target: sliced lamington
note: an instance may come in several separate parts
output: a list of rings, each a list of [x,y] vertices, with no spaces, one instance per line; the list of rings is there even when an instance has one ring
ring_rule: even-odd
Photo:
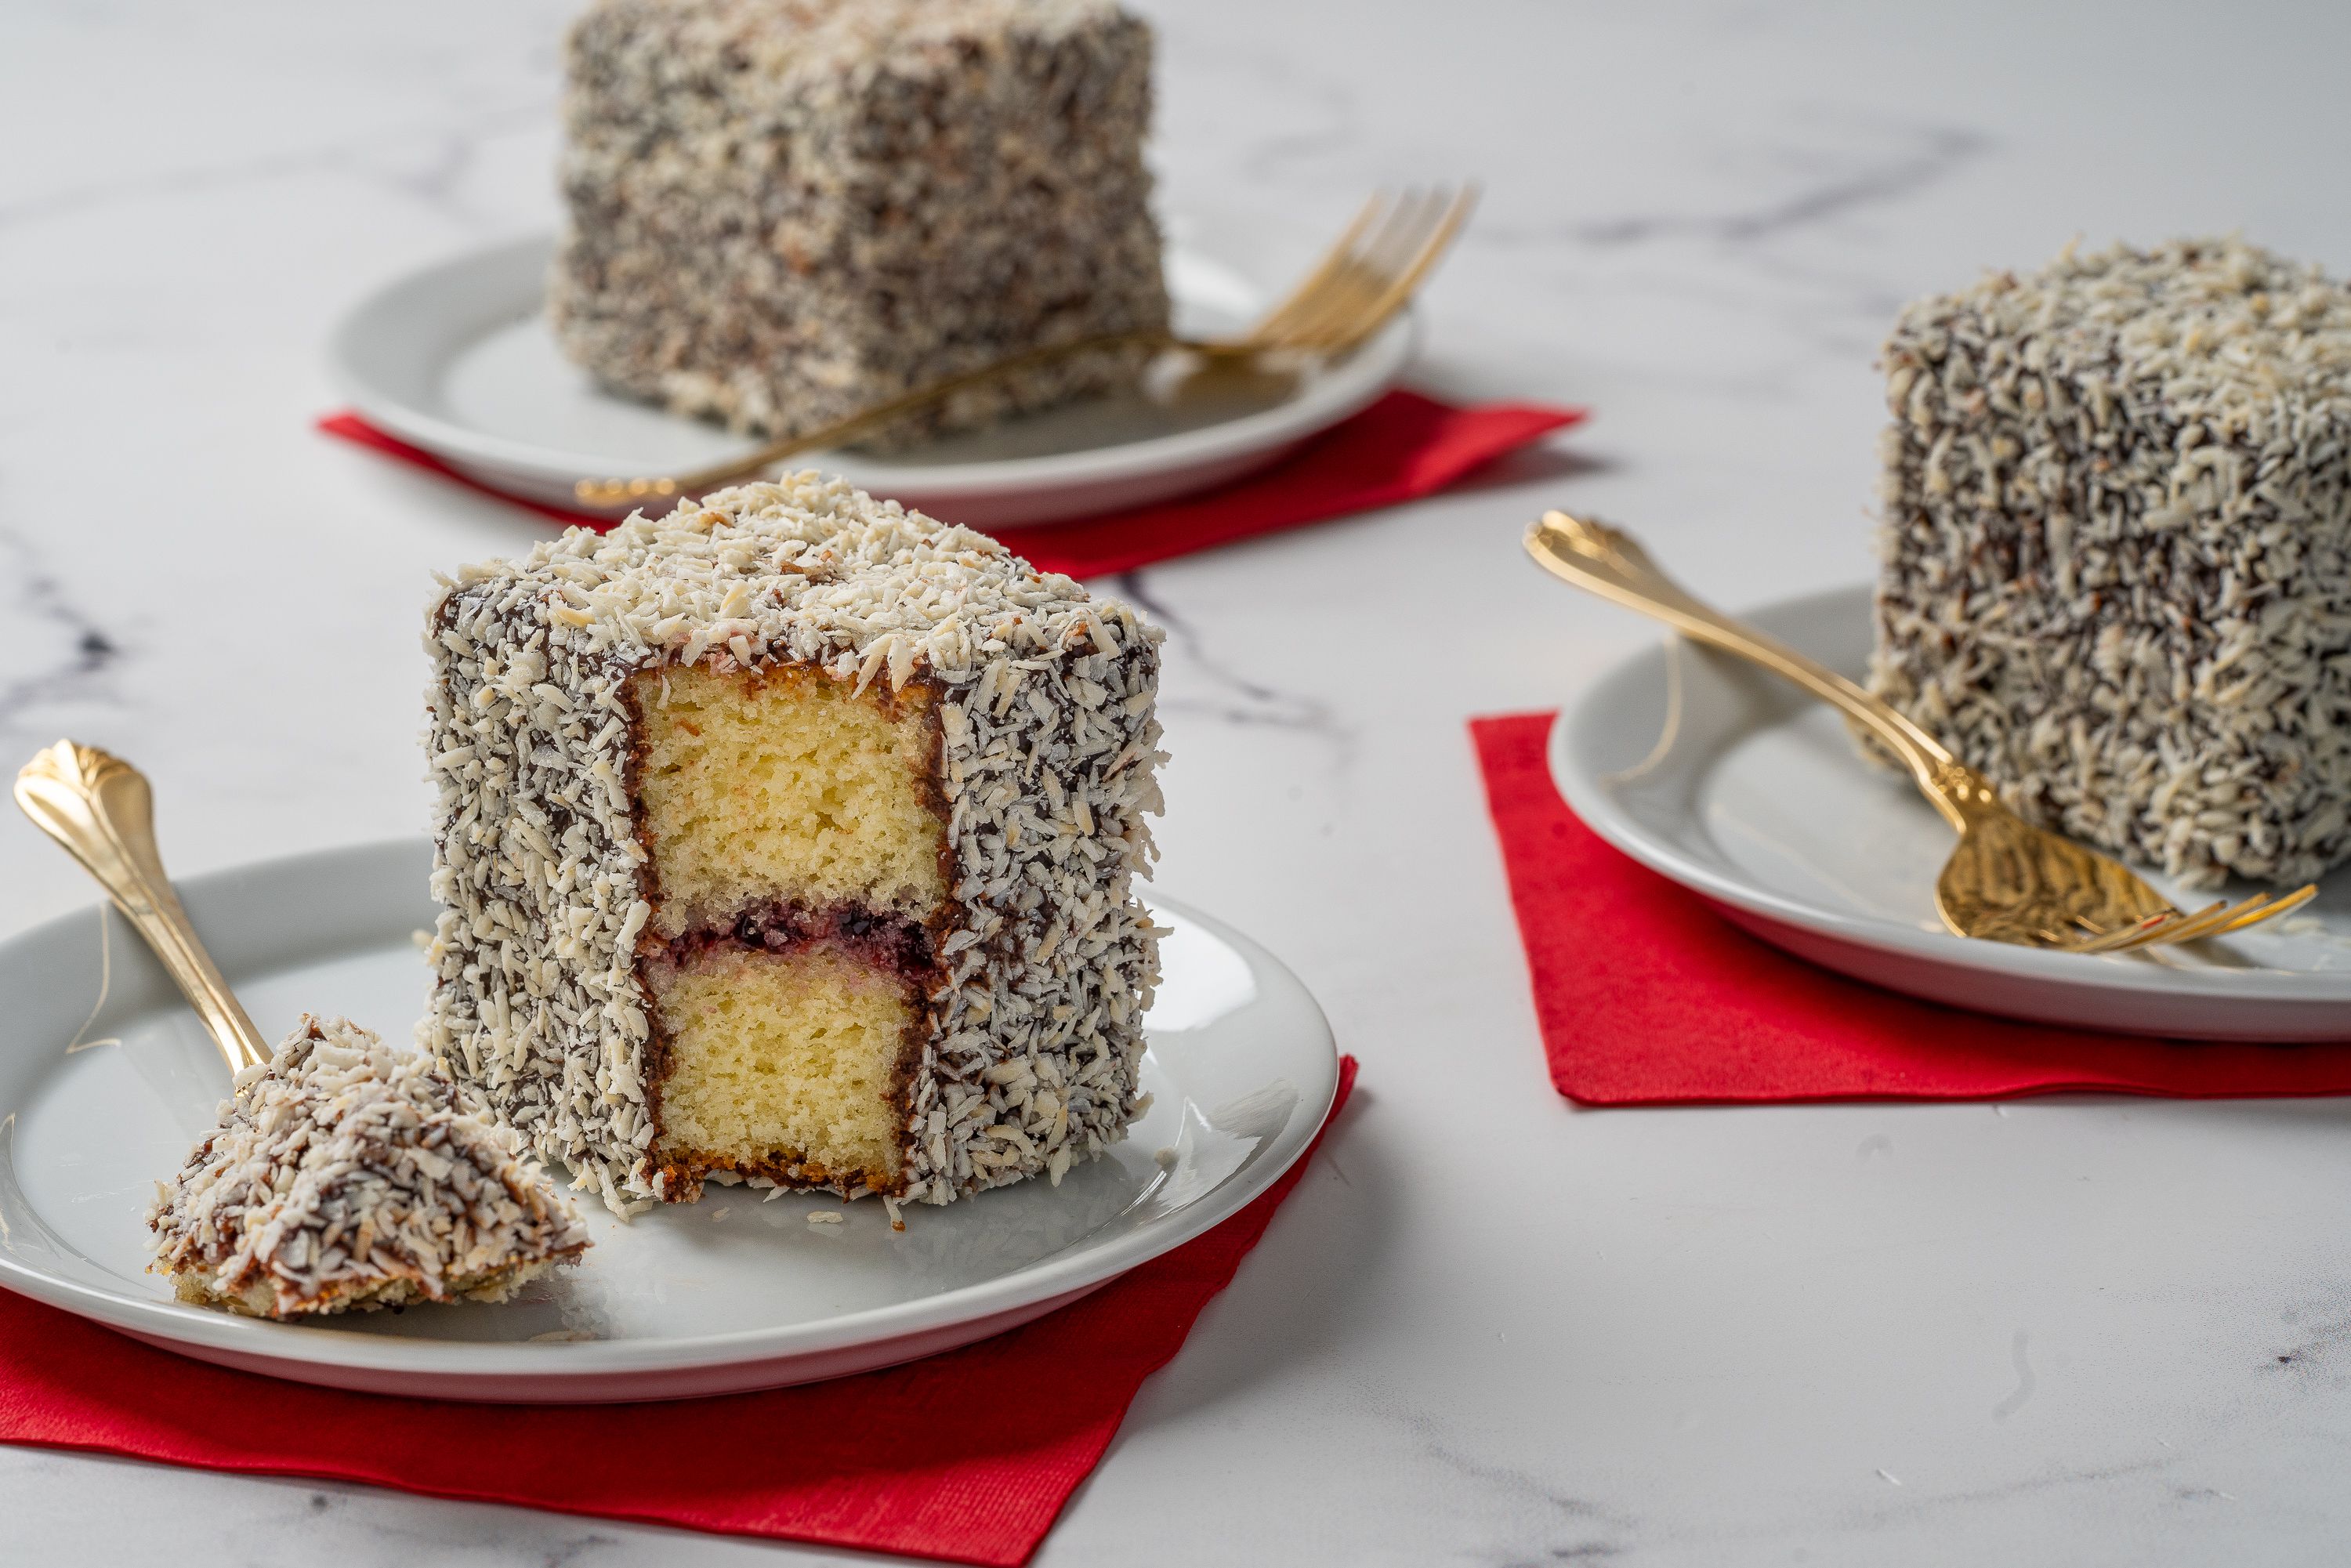
[[[342,1020],[306,1018],[266,1066],[246,1069],[222,1109],[222,1125],[199,1145],[149,1214],[157,1263],[184,1301],[256,1316],[284,1318],[426,1301],[498,1301],[590,1245],[580,1220],[534,1165],[515,1155],[512,1135],[467,1103],[457,1084],[425,1058],[394,1051],[371,1032]]]
[[[2229,873],[2280,883],[2312,879],[2351,854],[2351,289],[2316,271],[2231,239],[2064,255],[2035,275],[2001,274],[1907,308],[1885,350],[1890,386],[1872,688],[1938,736],[2027,816],[2131,859],[2199,883]]]
[[[571,218],[549,279],[550,319],[565,352],[609,386],[770,434],[806,431],[929,383],[1037,347],[1167,326],[1168,306],[1142,150],[1150,112],[1150,29],[1107,0],[595,0],[572,30],[568,47],[562,185]],[[1102,350],[1001,377],[893,433],[896,438],[972,424],[1136,380],[1142,350]]]
[[[430,767],[438,783],[436,985],[421,1040],[481,1091],[543,1157],[564,1162],[612,1205],[694,1198],[707,1176],[935,1203],[1041,1172],[1054,1179],[1122,1134],[1137,1108],[1144,1014],[1156,977],[1155,930],[1133,884],[1151,849],[1144,813],[1158,810],[1157,632],[1065,577],[1038,572],[994,541],[807,474],[726,491],[601,536],[578,528],[516,560],[465,570],[430,610]]]

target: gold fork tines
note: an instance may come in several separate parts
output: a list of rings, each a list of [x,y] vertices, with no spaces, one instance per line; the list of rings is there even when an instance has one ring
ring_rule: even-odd
[[[1448,248],[1477,203],[1475,185],[1459,190],[1406,191],[1397,197],[1374,196],[1301,286],[1224,351],[1254,353],[1277,349],[1331,353],[1353,346],[1384,325],[1406,303],[1427,273]]]
[[[2098,931],[2093,919],[2076,919],[2076,927],[2089,934],[2075,936],[2053,929],[2047,934],[2045,945],[2061,951],[2084,954],[2115,953],[2168,944],[2182,937],[2179,935],[2189,926],[2203,925],[2227,906],[2223,901],[2189,916],[2175,909],[2162,910],[2135,924],[2111,930]]]
[[[2218,936],[2231,934],[2300,908],[2316,896],[2319,890],[2316,884],[2310,883],[2271,902],[2252,914],[2241,913],[2227,923],[2203,936]],[[2248,900],[2249,904],[2261,904],[2262,899]]]
[[[2120,952],[2205,940],[2245,930],[2297,910],[2317,894],[2317,884],[2307,884],[2281,897],[2261,893],[2232,904],[2220,900],[2190,915],[2173,910],[2155,915],[2135,926],[2075,939],[2065,939],[2053,933],[2050,945],[2070,952]]]
[[[1226,341],[1223,345],[1238,351],[1253,342],[1274,342],[1290,324],[1343,286],[1343,276],[1353,265],[1360,246],[1375,223],[1382,220],[1391,202],[1385,193],[1377,193],[1362,206],[1333,243],[1284,298],[1271,305],[1247,334]],[[1210,351],[1218,346],[1214,340],[1194,345],[1198,349]]]
[[[1186,351],[1204,363],[1248,361],[1278,354],[1339,358],[1369,340],[1402,311],[1454,241],[1476,204],[1477,189],[1471,186],[1374,194],[1296,287],[1246,332],[1232,338],[1186,339],[1158,329],[1103,334],[1030,350],[890,399],[822,427],[778,439],[738,459],[675,476],[584,478],[574,484],[576,499],[602,509],[695,495],[751,476],[802,452],[837,446],[956,393],[1008,374],[1091,352],[1134,347]]]

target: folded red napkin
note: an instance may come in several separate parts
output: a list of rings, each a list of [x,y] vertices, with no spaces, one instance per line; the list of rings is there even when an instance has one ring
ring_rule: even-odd
[[[969,1347],[896,1368],[794,1389],[652,1405],[572,1406],[486,1406],[341,1393],[211,1366],[156,1350],[26,1298],[0,1290],[0,1440],[107,1453],[215,1469],[363,1482],[413,1492],[730,1533],[824,1543],[998,1566],[1024,1563],[1102,1455],[1144,1379],[1176,1354],[1205,1304],[1228,1283],[1311,1158],[1311,1149],[1268,1191],[1222,1226],[1037,1322]],[[1334,1121],[1355,1081],[1352,1057],[1342,1060]]]
[[[1583,410],[1512,403],[1456,407],[1408,391],[1395,391],[1270,467],[1199,496],[1098,517],[994,531],[997,538],[1041,570],[1083,578],[1116,572],[1252,537],[1418,498],[1444,490],[1482,465],[1549,433],[1582,421]],[[320,418],[318,428],[564,523],[604,530],[611,520],[506,495],[460,474],[430,454],[399,441],[348,412]]]
[[[1595,1105],[1859,1099],[1975,1099],[2069,1091],[2108,1091],[2188,1098],[2351,1093],[2351,1046],[2181,1042],[2021,1023],[1907,998],[1804,963],[1739,930],[1703,900],[1611,848],[1572,813],[1552,783],[1544,750],[1553,715],[1538,713],[1473,719],[1471,727],[1532,980],[1536,1009],[1554,1085],[1564,1096]]]

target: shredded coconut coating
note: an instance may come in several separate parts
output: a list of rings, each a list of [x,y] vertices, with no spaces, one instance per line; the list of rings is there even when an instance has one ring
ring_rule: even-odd
[[[2351,852],[2351,290],[2319,273],[2231,238],[2060,256],[2038,275],[1991,274],[1970,289],[1911,305],[1885,349],[1892,424],[1884,438],[1884,514],[1871,687],[1943,739],[2028,817],[2198,884],[2230,874],[2291,883],[2317,876]]]
[[[172,1184],[161,1184],[149,1218],[158,1270],[170,1275],[182,1299],[251,1315],[282,1318],[459,1299],[497,1301],[590,1244],[578,1216],[533,1164],[516,1157],[511,1135],[488,1119],[434,1062],[394,1051],[371,1032],[341,1019],[305,1018],[267,1064],[238,1074],[235,1095],[221,1104],[221,1125],[197,1146]]]
[[[619,1212],[644,1199],[684,1198],[646,1158],[657,1134],[646,1075],[655,1021],[639,958],[656,952],[650,856],[638,836],[629,787],[632,721],[624,693],[630,675],[664,663],[726,671],[794,663],[852,684],[930,682],[935,692],[952,876],[938,934],[939,983],[905,1111],[903,1186],[884,1198],[935,1202],[1042,1172],[1053,1177],[1121,1137],[1131,1117],[1156,963],[1155,932],[1131,883],[1152,852],[1144,814],[1160,810],[1155,696],[1160,632],[1063,576],[1039,573],[996,542],[808,473],[725,491],[653,519],[639,515],[604,537],[574,528],[520,560],[465,569],[428,614],[430,770],[439,785],[434,892],[444,905],[430,956],[439,977],[419,1040],[480,1090],[544,1158],[562,1161]]]
[[[567,49],[562,186],[571,218],[549,280],[549,316],[564,352],[611,387],[747,430],[777,434],[810,430],[912,390],[1041,345],[1167,326],[1168,306],[1142,150],[1150,115],[1150,30],[1106,0],[597,0],[572,29]],[[873,444],[893,444],[1136,382],[1148,353],[1139,349],[1102,350],[1001,377],[886,431]]]

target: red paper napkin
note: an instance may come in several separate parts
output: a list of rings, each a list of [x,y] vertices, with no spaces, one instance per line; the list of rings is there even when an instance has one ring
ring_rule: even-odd
[[[1095,518],[993,531],[996,537],[1040,569],[1083,578],[1116,572],[1252,537],[1419,498],[1443,490],[1501,455],[1585,418],[1583,410],[1514,403],[1456,407],[1412,392],[1395,390],[1354,416],[1313,439],[1270,468],[1198,496]],[[346,412],[319,419],[319,430],[429,470],[564,524],[607,529],[611,520],[543,505],[489,488]]]
[[[723,1532],[848,1546],[997,1566],[1025,1563],[1103,1452],[1143,1380],[1175,1354],[1204,1305],[1226,1285],[1305,1169],[1312,1149],[1268,1191],[1225,1224],[1041,1320],[979,1343],[902,1367],[799,1388],[664,1404],[580,1406],[484,1406],[341,1393],[210,1366],[151,1348],[32,1300],[0,1290],[0,1440],[114,1454],[223,1470],[363,1482],[408,1491]],[[1348,1099],[1356,1073],[1353,1058],[1343,1058],[1331,1125]]]
[[[1612,849],[1572,813],[1552,785],[1544,751],[1553,715],[1538,713],[1475,719],[1470,723],[1532,980],[1536,1009],[1553,1083],[1564,1096],[1595,1105],[1865,1099],[1975,1099],[2069,1091],[2110,1091],[2187,1098],[2351,1093],[2351,1046],[2183,1042],[2031,1025],[1917,1001],[1812,967],[1739,930],[1703,900]]]

